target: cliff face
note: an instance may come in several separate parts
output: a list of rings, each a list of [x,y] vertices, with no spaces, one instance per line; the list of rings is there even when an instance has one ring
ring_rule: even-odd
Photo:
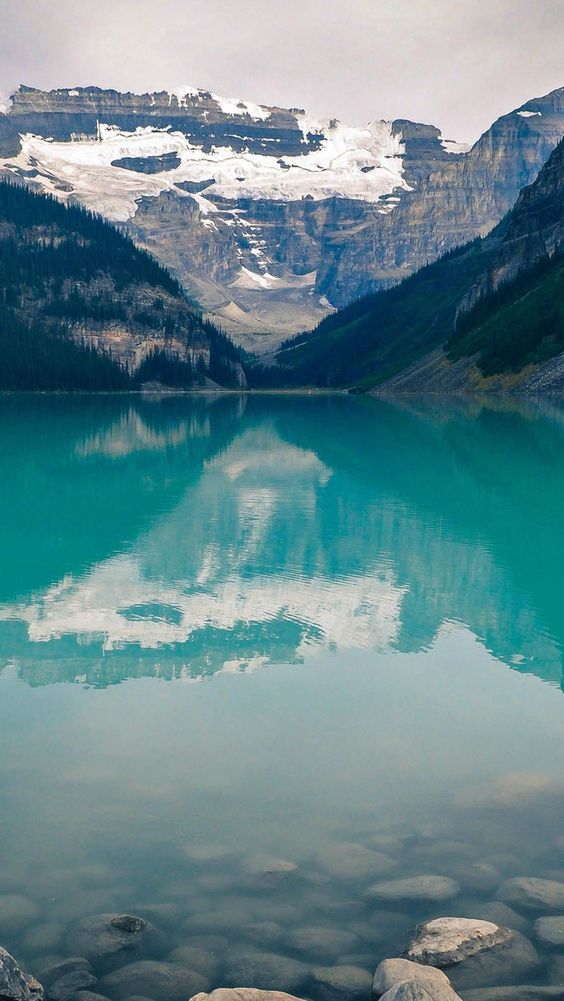
[[[255,350],[271,349],[280,339],[314,324],[330,311],[361,295],[391,285],[450,248],[488,231],[511,207],[520,189],[531,182],[564,132],[564,87],[499,119],[471,150],[443,138],[436,127],[402,120],[373,123],[365,129],[353,129],[333,120],[313,120],[301,110],[266,107],[193,89],[137,95],[88,87],[45,92],[23,87],[14,96],[7,115],[0,117],[0,171],[12,173],[66,201],[77,201],[123,225],[140,245],[150,248],[233,336]]]
[[[485,235],[512,207],[521,189],[532,182],[564,133],[564,87],[543,98],[530,101],[520,109],[497,120],[469,152],[433,169],[416,190],[405,194],[395,210],[387,217],[365,223],[360,239],[342,248],[334,256],[333,266],[327,277],[327,285],[338,291],[339,306],[346,298],[347,272],[357,276],[357,290],[364,294],[386,285],[390,276],[405,275],[437,258],[441,254],[476,237]]]
[[[461,313],[473,305],[480,297],[496,290],[513,279],[524,269],[528,268],[541,258],[564,250],[564,144],[562,140],[554,150],[534,182],[522,190],[509,217],[506,232],[495,261],[461,304]]]

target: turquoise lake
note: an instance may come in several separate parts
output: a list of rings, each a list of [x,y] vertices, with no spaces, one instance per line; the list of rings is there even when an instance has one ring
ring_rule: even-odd
[[[211,986],[228,986],[241,969],[256,983],[327,1001],[311,982],[311,968],[351,965],[370,974],[385,957],[401,954],[417,921],[441,915],[491,916],[500,912],[499,885],[512,876],[534,876],[564,881],[564,406],[558,404],[370,400],[337,396],[101,397],[16,396],[0,398],[0,797],[0,942],[36,975],[50,962],[76,953],[73,931],[82,919],[101,913],[141,915],[163,933],[142,957],[164,961],[174,949],[188,947],[184,962]],[[368,889],[379,881],[424,874],[449,876],[459,888],[448,902],[375,903]],[[561,984],[564,965],[539,946],[539,963],[528,982]],[[236,965],[267,952],[277,984],[265,973]],[[535,916],[515,909],[529,938]],[[94,976],[103,979],[110,966],[93,961]]]

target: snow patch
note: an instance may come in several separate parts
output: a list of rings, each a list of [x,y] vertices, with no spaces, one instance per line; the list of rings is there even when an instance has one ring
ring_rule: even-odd
[[[212,93],[211,96],[217,103],[224,114],[229,115],[243,116],[247,115],[254,119],[264,121],[271,117],[271,112],[259,105],[252,102],[244,101],[238,98],[225,98]]]
[[[538,116],[542,116],[542,113],[539,111],[533,111],[523,110],[516,113],[521,117],[526,118]]]
[[[442,146],[448,153],[455,154],[462,154],[467,153],[471,149],[471,145],[466,143],[459,143],[453,140],[441,138],[440,141]]]
[[[34,184],[61,199],[78,199],[87,207],[114,221],[125,221],[135,215],[139,199],[174,192],[176,197],[193,197],[204,216],[218,211],[216,199],[264,199],[280,201],[299,201],[307,197],[318,200],[334,197],[357,199],[377,204],[382,215],[392,212],[403,191],[411,190],[404,177],[403,158],[405,147],[401,133],[393,132],[391,122],[377,121],[363,129],[347,127],[336,121],[312,119],[298,112],[296,118],[304,136],[313,132],[321,137],[318,150],[304,145],[302,154],[278,157],[248,150],[240,152],[228,145],[216,145],[206,151],[189,136],[168,127],[141,126],[130,132],[108,123],[100,123],[98,138],[73,137],[72,141],[57,141],[30,134],[22,135],[22,147],[17,157],[0,161],[0,167],[18,174],[32,168],[36,171]],[[174,152],[181,162],[176,169],[146,174],[113,166],[114,160],[162,156]],[[206,189],[206,197],[182,190],[182,182],[207,182],[212,176],[215,182]],[[264,119],[269,113],[249,103],[236,102],[237,112],[230,105],[230,114],[256,114],[258,108]],[[252,253],[260,260],[264,244],[250,233]],[[444,139],[445,148],[462,153],[467,147]],[[183,88],[175,93],[179,100],[193,94],[195,88]]]
[[[169,92],[169,103],[172,103],[172,98],[175,97],[180,107],[187,105],[186,99],[189,98],[200,100],[204,92],[197,88],[188,85],[184,85]]]

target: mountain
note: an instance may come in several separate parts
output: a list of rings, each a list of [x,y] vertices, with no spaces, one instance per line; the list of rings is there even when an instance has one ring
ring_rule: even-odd
[[[309,117],[303,110],[266,107],[192,88],[140,95],[91,87],[43,91],[21,86],[0,122],[0,170],[69,202],[78,202],[124,227],[139,245],[152,251],[208,313],[247,348],[268,352],[287,336],[316,324],[330,311],[374,290],[389,287],[449,249],[492,228],[510,208],[522,187],[531,182],[564,132],[564,88],[534,100],[498,120],[471,149],[442,137],[436,126],[402,120],[374,122],[364,129]]]
[[[324,320],[314,332],[290,340],[271,360],[271,367],[251,370],[251,380],[268,384],[310,384],[384,389],[404,392],[509,389],[529,392],[561,389],[564,382],[564,140],[558,144],[533,184],[523,189],[511,213],[483,240],[478,239],[442,257],[393,289],[367,297]]]
[[[242,375],[236,350],[213,325],[204,322],[177,282],[154,258],[138,248],[112,225],[78,206],[66,205],[49,196],[32,192],[21,184],[1,182],[0,187],[0,389],[126,389],[151,381],[187,387],[210,376],[224,385],[240,385]]]

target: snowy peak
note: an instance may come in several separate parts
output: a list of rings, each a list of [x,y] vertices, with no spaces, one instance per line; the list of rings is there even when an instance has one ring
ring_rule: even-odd
[[[186,86],[169,91],[138,95],[93,87],[60,89],[44,92],[23,85],[14,95],[7,119],[19,137],[13,157],[5,157],[4,167],[62,198],[76,198],[115,221],[126,221],[136,213],[138,200],[173,191],[180,197],[193,196],[206,214],[217,209],[209,199],[269,199],[279,201],[341,197],[377,203],[382,214],[392,211],[404,191],[409,191],[427,171],[429,163],[448,159],[453,152],[435,127],[403,121],[374,121],[364,129],[348,127],[336,120],[311,118],[301,109],[269,108],[236,98],[223,98],[207,90]]]

